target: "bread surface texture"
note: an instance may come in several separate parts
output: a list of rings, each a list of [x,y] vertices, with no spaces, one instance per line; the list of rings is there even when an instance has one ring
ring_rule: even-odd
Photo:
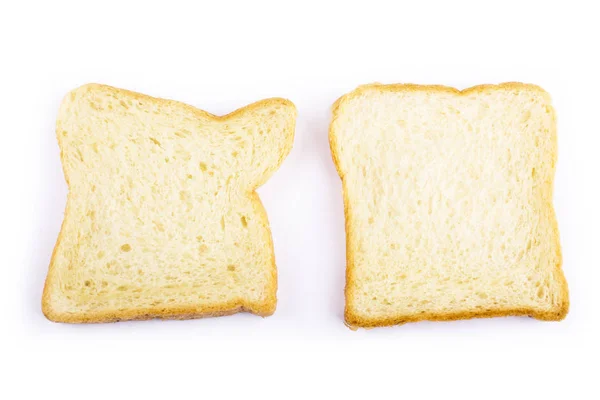
[[[59,322],[80,323],[159,318],[182,319],[224,315],[245,311],[264,316],[272,315],[276,306],[277,276],[272,239],[266,214],[255,189],[267,180],[291,150],[295,128],[296,108],[290,101],[276,98],[259,101],[225,116],[216,116],[176,101],[160,99],[104,85],[88,84],[68,93],[60,106],[56,129],[65,179],[69,188],[63,224],[51,259],[42,299],[42,310],[48,319]]]
[[[568,312],[569,302],[566,280],[563,274],[559,234],[552,201],[557,147],[555,113],[548,93],[535,85],[516,83],[477,86],[463,91],[448,87],[402,84],[390,85],[374,84],[362,86],[340,98],[334,106],[329,135],[332,155],[342,181],[346,227],[347,249],[345,323],[351,327],[378,327],[425,320],[448,320],[501,316],[529,316],[542,320],[562,320]]]

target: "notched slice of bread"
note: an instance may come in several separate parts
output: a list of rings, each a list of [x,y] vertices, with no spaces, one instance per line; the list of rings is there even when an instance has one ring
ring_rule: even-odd
[[[107,86],[91,84],[75,89],[65,97],[58,114],[57,133],[64,173],[69,189],[63,225],[51,261],[42,300],[43,312],[50,320],[64,322],[102,322],[132,319],[169,318],[178,319],[222,315],[246,311],[267,317],[275,311],[277,280],[272,240],[265,211],[255,191],[277,169],[292,147],[296,113],[294,105],[287,100],[274,98],[255,103],[220,118],[179,102],[155,98]]]
[[[464,91],[438,86],[398,85],[366,85],[340,98],[334,107],[330,136],[332,154],[343,184],[347,241],[346,324],[355,327],[374,327],[423,320],[449,320],[480,317],[526,315],[543,320],[559,320],[565,317],[569,306],[567,286],[561,267],[562,262],[557,224],[552,203],[553,184],[557,151],[555,116],[548,94],[537,86],[517,83],[473,87]]]

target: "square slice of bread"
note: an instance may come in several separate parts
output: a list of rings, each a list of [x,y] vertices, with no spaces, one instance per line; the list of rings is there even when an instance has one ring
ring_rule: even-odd
[[[422,320],[450,320],[483,317],[525,315],[544,320],[559,320],[565,317],[569,304],[567,286],[562,270],[558,228],[552,203],[553,183],[557,153],[555,115],[548,94],[537,86],[517,83],[473,87],[463,91],[441,86],[367,84],[340,98],[335,105],[330,130],[330,141],[333,158],[342,179],[347,234],[346,323],[352,327],[376,327]]]
[[[70,92],[63,100],[57,119],[57,135],[65,178],[69,189],[64,220],[51,260],[42,299],[42,310],[49,320],[63,322],[103,322],[134,319],[165,318],[179,319],[230,314],[245,311],[264,316],[273,314],[276,304],[277,278],[272,240],[266,214],[255,191],[277,169],[292,147],[297,110],[290,101],[275,98],[257,102],[220,118],[179,102],[155,98],[103,85],[89,84]]]

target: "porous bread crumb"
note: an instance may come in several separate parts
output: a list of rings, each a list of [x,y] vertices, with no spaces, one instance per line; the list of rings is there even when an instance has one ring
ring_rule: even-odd
[[[555,115],[548,94],[534,85],[509,83],[475,87],[464,91],[438,86],[399,85],[366,85],[340,98],[334,107],[330,136],[332,154],[343,183],[347,238],[346,323],[351,326],[366,327],[389,325],[422,320],[442,320],[511,315],[528,315],[545,321],[565,318],[569,303],[566,281],[563,274],[558,230],[552,203],[553,183],[557,150]]]
[[[44,314],[51,320],[63,322],[99,322],[129,319],[166,318],[187,318],[229,314],[242,310],[265,316],[273,313],[276,305],[277,278],[272,241],[266,214],[255,191],[278,167],[292,148],[296,113],[294,105],[285,99],[265,99],[220,118],[179,102],[159,99],[103,85],[89,84],[74,90],[65,97],[58,114],[57,133],[64,173],[69,189],[65,217],[49,268],[42,304]]]

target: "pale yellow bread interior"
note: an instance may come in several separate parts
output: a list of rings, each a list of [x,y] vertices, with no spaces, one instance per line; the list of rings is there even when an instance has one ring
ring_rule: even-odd
[[[334,107],[330,136],[332,154],[343,183],[347,241],[346,323],[353,327],[373,327],[422,320],[447,320],[478,317],[526,315],[545,320],[559,320],[565,317],[569,304],[566,281],[563,274],[558,230],[552,200],[557,147],[555,114],[547,93],[535,85],[510,83],[475,87],[464,91],[438,86],[398,85],[365,85],[340,98]]]
[[[98,322],[130,319],[203,317],[245,311],[265,316],[273,314],[276,304],[277,278],[272,241],[266,214],[255,191],[278,167],[292,148],[296,111],[292,102],[276,98],[258,102],[223,117],[218,117],[179,102],[155,98],[107,86],[91,84],[75,89],[65,97],[58,114],[57,134],[65,176],[69,189],[64,221],[52,258],[43,295],[43,312],[50,320],[66,322]]]

